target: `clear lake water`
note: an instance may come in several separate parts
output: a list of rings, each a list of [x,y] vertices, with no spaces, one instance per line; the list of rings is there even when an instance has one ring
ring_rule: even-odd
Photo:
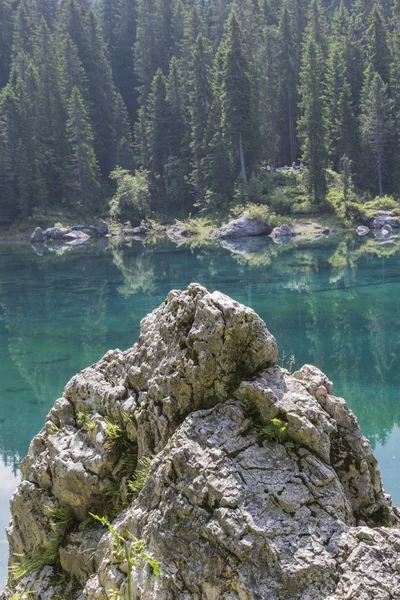
[[[281,364],[286,366],[291,356],[295,357],[295,370],[305,363],[316,364],[334,383],[334,393],[345,398],[357,417],[364,433],[370,440],[380,464],[385,489],[400,505],[400,482],[398,466],[400,462],[400,248],[396,243],[381,245],[379,241],[351,236],[322,239],[283,247],[275,244],[268,238],[234,243],[228,249],[213,243],[205,245],[177,245],[168,241],[139,241],[113,246],[105,242],[58,252],[22,244],[0,244],[0,589],[5,581],[8,549],[4,530],[9,520],[9,499],[19,480],[18,464],[27,452],[30,440],[42,427],[48,412],[71,376],[98,360],[110,348],[127,349],[138,339],[140,319],[160,304],[171,289],[182,289],[195,280],[211,290],[218,290],[253,308],[264,320],[277,339]]]

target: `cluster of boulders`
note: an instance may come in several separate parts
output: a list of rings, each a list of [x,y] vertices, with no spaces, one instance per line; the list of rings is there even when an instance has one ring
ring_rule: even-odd
[[[393,235],[395,230],[400,229],[400,217],[393,215],[392,211],[384,211],[382,210],[368,220],[366,224],[358,227],[356,231],[360,236],[364,236],[368,234],[372,231],[377,239],[384,241],[390,239]]]
[[[87,241],[91,236],[102,237],[108,235],[108,225],[104,222],[100,222],[95,225],[91,225],[87,226],[82,224],[73,225],[71,228],[57,227],[48,228],[44,230],[40,227],[36,227],[30,238],[31,243],[60,242],[70,245],[78,245]]]
[[[275,242],[283,244],[288,243],[295,234],[291,228],[287,225],[283,225],[278,227],[272,228],[272,227],[267,220],[257,217],[249,217],[244,213],[238,218],[232,221],[231,221],[220,229],[218,237],[222,240],[243,238],[246,237],[271,236]]]
[[[24,477],[12,499],[12,521],[8,531],[11,564],[37,557],[54,534],[52,515],[58,509],[71,510],[82,526],[63,536],[58,549],[58,576],[53,565],[41,566],[15,586],[12,581],[0,597],[5,600],[29,590],[33,600],[64,598],[70,581],[69,598],[76,600],[99,600],[126,596],[129,577],[132,598],[139,600],[238,600],[262,598],[273,600],[388,600],[400,597],[400,514],[383,491],[378,464],[354,416],[343,399],[334,396],[332,383],[318,368],[306,365],[292,375],[277,365],[277,342],[254,311],[217,292],[211,293],[196,283],[184,291],[171,291],[162,305],[142,321],[139,340],[129,351],[109,351],[101,361],[73,377],[47,417],[45,426],[32,443],[22,466]],[[147,459],[148,469],[142,476],[142,488],[129,496],[127,481],[136,475],[126,470],[130,458]],[[105,513],[111,496],[119,510],[111,531],[87,516],[89,512]],[[110,445],[109,431],[116,427],[125,437],[125,450],[121,453]],[[128,565],[121,543],[121,539],[133,558]],[[160,574],[154,569],[154,560],[159,561]]]

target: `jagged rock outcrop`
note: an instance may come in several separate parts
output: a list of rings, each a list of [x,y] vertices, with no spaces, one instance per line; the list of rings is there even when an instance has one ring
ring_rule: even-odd
[[[185,292],[172,291],[163,304],[142,321],[139,342],[127,352],[110,351],[104,358],[72,379],[50,413],[44,428],[33,441],[21,468],[25,478],[12,498],[12,522],[9,529],[10,555],[25,554],[25,565],[57,539],[55,565],[40,568],[21,581],[17,590],[29,589],[41,600],[59,597],[83,600],[106,600],[115,589],[125,598],[129,576],[132,598],[147,600],[290,600],[363,600],[400,598],[400,536],[398,512],[383,491],[377,462],[353,414],[343,400],[332,395],[332,384],[320,370],[307,364],[293,375],[277,366],[277,344],[261,319],[250,309],[217,292],[211,293],[194,283]],[[144,558],[127,563],[115,531],[133,550],[136,537],[144,543]],[[88,512],[113,515],[114,534],[88,517]],[[69,528],[61,527],[60,511],[70,514]],[[64,588],[53,574],[56,567],[64,573]],[[156,569],[150,558],[160,561],[160,576],[156,578]],[[144,479],[138,488],[127,483],[136,478]],[[151,460],[148,472],[142,468],[144,456]],[[1,598],[8,599],[11,594],[6,589]]]

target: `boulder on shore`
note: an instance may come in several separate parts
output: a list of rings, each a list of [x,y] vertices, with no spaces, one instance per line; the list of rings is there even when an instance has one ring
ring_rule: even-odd
[[[102,237],[106,236],[109,232],[107,223],[103,222],[100,222],[95,225],[91,225],[90,224],[89,229],[92,234],[97,236]]]
[[[393,228],[400,228],[400,216],[393,216],[392,211],[380,211],[366,224],[372,229],[377,229],[381,230],[386,224]]]
[[[383,491],[378,464],[354,416],[343,399],[334,396],[332,382],[317,368],[306,364],[293,375],[277,365],[278,350],[275,339],[255,312],[218,292],[211,293],[196,283],[184,291],[171,291],[161,306],[142,320],[138,342],[127,351],[111,350],[97,363],[72,378],[50,412],[42,431],[35,437],[21,466],[24,477],[11,501],[12,520],[8,531],[11,564],[38,556],[58,531],[55,565],[41,566],[18,584],[13,593],[31,590],[33,600],[46,600],[57,596],[83,600],[107,600],[113,591],[125,598],[128,573],[135,600],[256,600],[387,600],[400,597],[400,513]],[[115,534],[88,517],[88,513],[108,514],[119,537],[133,551],[135,539],[143,541],[142,556],[130,568]],[[70,515],[68,529],[55,519],[59,512]],[[7,600],[13,595],[7,587],[0,598]],[[159,561],[159,578],[154,561]]]
[[[291,237],[295,235],[295,234],[292,230],[289,225],[285,224],[274,228],[271,234],[271,236],[275,238],[280,237]]]
[[[31,235],[30,239],[31,243],[40,243],[45,241],[45,238],[43,230],[39,227],[36,227],[34,231]]]
[[[50,228],[46,229],[43,233],[46,239],[57,240],[61,240],[66,234],[70,232],[70,229],[66,228],[58,227],[52,227],[54,228]]]
[[[268,235],[272,232],[272,227],[262,219],[256,218],[251,218],[243,215],[237,219],[230,222],[221,228],[219,234],[219,238],[223,239],[258,236]]]

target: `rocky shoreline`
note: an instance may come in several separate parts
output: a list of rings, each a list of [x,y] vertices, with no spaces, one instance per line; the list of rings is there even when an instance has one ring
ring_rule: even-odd
[[[139,341],[128,351],[109,351],[102,360],[72,378],[50,412],[42,431],[36,436],[21,467],[24,478],[11,500],[12,520],[9,530],[10,563],[16,576],[0,596],[1,600],[29,591],[33,599],[105,600],[112,597],[151,600],[236,600],[266,598],[273,600],[388,600],[400,597],[400,514],[382,488],[378,464],[354,416],[343,399],[334,396],[332,382],[315,367],[306,365],[293,374],[277,365],[277,343],[263,321],[252,310],[219,293],[192,283],[186,291],[172,291],[158,309],[142,320]],[[89,514],[104,517],[102,523]]]

